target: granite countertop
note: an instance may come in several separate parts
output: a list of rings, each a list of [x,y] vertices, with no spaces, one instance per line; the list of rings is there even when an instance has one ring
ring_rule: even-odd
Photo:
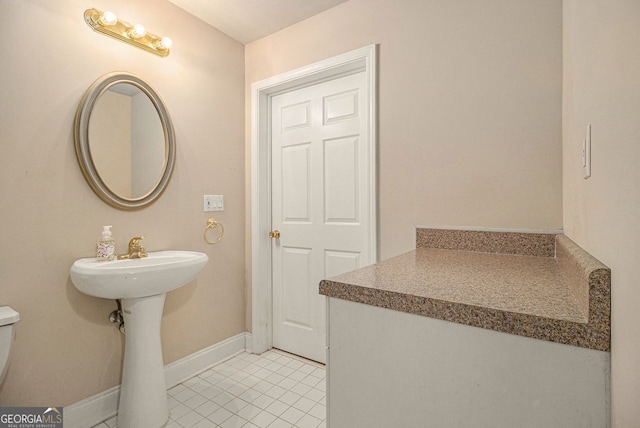
[[[320,282],[320,293],[328,296],[468,325],[582,347],[606,351],[610,350],[610,271],[603,265],[563,235],[558,235],[556,257],[481,252],[455,249],[418,248],[405,254]]]

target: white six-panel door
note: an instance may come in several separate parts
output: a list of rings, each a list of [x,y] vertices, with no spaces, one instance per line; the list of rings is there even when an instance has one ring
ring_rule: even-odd
[[[368,105],[365,73],[361,72],[275,96],[271,103],[272,171],[272,229],[280,231],[280,237],[272,241],[273,303],[273,346],[320,362],[326,362],[326,298],[318,293],[319,280],[358,268],[374,257],[369,253],[372,221],[369,208],[372,200],[369,165],[371,157],[367,124]]]

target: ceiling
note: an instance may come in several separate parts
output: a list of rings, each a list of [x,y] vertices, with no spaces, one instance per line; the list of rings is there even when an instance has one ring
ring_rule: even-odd
[[[287,27],[340,4],[348,0],[168,0],[172,3],[244,44],[248,43]]]

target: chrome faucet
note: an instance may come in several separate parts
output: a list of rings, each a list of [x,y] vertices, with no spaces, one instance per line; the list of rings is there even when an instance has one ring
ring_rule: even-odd
[[[116,258],[119,260],[126,259],[138,258],[142,258],[147,257],[147,254],[144,246],[140,245],[139,241],[143,240],[145,236],[133,237],[129,242],[129,248],[127,254],[120,255]]]

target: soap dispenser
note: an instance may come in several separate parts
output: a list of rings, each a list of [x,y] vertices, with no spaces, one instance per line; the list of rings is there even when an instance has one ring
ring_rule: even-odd
[[[115,256],[115,242],[112,237],[111,226],[103,226],[102,237],[98,240],[96,248],[96,260],[101,261],[109,261],[114,260]]]

